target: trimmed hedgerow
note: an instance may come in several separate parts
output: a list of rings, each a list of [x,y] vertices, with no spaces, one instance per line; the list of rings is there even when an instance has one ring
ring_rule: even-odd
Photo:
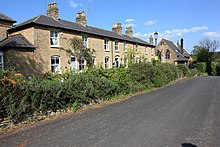
[[[155,66],[149,63],[139,63],[131,65],[127,68],[122,67],[109,69],[97,68],[90,69],[83,73],[77,74],[70,71],[61,75],[55,75],[49,74],[45,77],[42,78],[38,77],[28,80],[23,77],[14,76],[14,73],[9,71],[0,73],[0,122],[7,118],[9,118],[13,123],[17,123],[31,117],[32,118],[37,115],[49,115],[51,112],[64,111],[71,107],[73,111],[75,111],[84,105],[87,105],[93,103],[98,103],[102,101],[108,100],[115,96],[129,94],[138,92],[155,87],[160,87],[173,81],[179,78],[186,77],[190,75],[194,76],[197,74],[197,70],[190,70],[184,65],[175,66],[167,63],[159,64]]]

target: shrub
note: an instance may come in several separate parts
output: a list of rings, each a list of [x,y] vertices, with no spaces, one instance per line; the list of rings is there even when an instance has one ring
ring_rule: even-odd
[[[181,72],[182,72],[184,77],[189,77],[190,76],[190,72],[188,67],[187,66],[183,64],[179,64],[178,67]]]
[[[217,76],[220,76],[220,64],[217,64],[216,66],[216,70]]]
[[[171,82],[172,81],[176,80],[178,77],[178,71],[176,66],[175,68],[175,66],[168,63],[164,63],[162,64],[158,64],[156,67],[162,71],[164,80],[164,84],[167,84]]]
[[[137,63],[139,64],[134,64],[130,66],[129,66],[128,70],[128,74],[129,74],[131,80],[134,81],[138,82],[144,85],[149,88],[152,87],[154,77],[156,73],[156,68],[152,64],[146,63]]]
[[[199,72],[204,73],[206,72],[206,63],[204,62],[199,62],[196,64],[196,68],[197,68]]]
[[[153,83],[155,88],[163,86],[165,83],[164,75],[162,71],[161,72],[160,68],[157,68],[155,78],[154,76]]]
[[[194,77],[198,75],[198,69],[190,69],[190,74],[193,78]]]

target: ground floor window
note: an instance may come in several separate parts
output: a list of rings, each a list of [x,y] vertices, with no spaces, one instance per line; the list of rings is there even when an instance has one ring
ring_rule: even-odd
[[[3,70],[4,68],[3,56],[3,52],[0,51],[0,70]]]
[[[94,56],[92,58],[94,68],[96,65],[96,57]]]
[[[76,71],[77,69],[77,58],[73,56],[71,58],[71,70]]]
[[[127,56],[125,54],[124,59],[124,67],[127,67],[127,61],[128,63],[127,59]]]
[[[109,57],[107,55],[105,58],[105,68],[109,68]]]
[[[119,56],[116,56],[115,59],[115,67],[118,68],[120,67],[120,61]]]
[[[85,69],[85,59],[82,57],[79,61],[79,69],[80,71]]]
[[[58,56],[51,56],[51,71],[54,73],[60,72],[60,57]]]

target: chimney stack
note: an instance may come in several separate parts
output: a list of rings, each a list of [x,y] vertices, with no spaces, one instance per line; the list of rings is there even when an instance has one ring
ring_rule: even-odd
[[[131,26],[127,27],[126,28],[126,32],[124,33],[128,36],[133,37],[133,33],[132,28]]]
[[[181,42],[180,48],[181,47],[183,50],[183,41],[184,41],[182,37],[180,42]]]
[[[181,42],[180,45],[181,53],[183,54],[184,53],[183,48],[183,41],[184,41],[182,37],[180,41]]]
[[[152,46],[153,44],[153,37],[154,36],[150,35],[149,41]]]
[[[53,17],[53,18],[57,20],[59,16],[58,12],[57,3],[55,2],[51,2],[53,3],[49,3],[47,12],[47,16]]]
[[[122,35],[122,27],[121,23],[115,23],[114,25],[113,23],[112,31],[120,35]]]
[[[79,24],[83,25],[85,28],[87,24],[86,15],[85,17],[85,13],[83,10],[82,12],[78,12],[76,18],[76,23]]]

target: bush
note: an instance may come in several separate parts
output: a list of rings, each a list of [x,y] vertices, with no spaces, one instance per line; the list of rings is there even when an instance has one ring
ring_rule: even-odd
[[[220,76],[220,64],[217,64],[216,67],[216,72],[217,76]]]
[[[171,82],[172,81],[176,80],[178,77],[178,71],[177,67],[168,63],[164,63],[162,64],[158,64],[156,67],[162,71],[164,80],[164,84],[167,84]]]
[[[135,81],[144,85],[149,88],[152,87],[153,83],[153,80],[156,73],[156,68],[152,64],[146,63],[138,63],[136,64],[132,64],[134,65],[129,66],[128,70],[128,74],[129,74],[131,80],[134,81]]]
[[[185,77],[189,77],[190,76],[190,72],[188,67],[187,66],[183,64],[179,64],[178,67],[181,72],[182,72],[184,78]]]
[[[157,67],[155,78],[154,76],[153,83],[155,88],[157,88],[163,86],[165,83],[164,75],[162,71],[158,68]]]
[[[198,75],[198,70],[196,69],[190,69],[190,73],[191,77],[194,77]]]
[[[197,68],[199,72],[204,73],[206,72],[206,63],[204,62],[199,62],[196,64],[196,68]]]

